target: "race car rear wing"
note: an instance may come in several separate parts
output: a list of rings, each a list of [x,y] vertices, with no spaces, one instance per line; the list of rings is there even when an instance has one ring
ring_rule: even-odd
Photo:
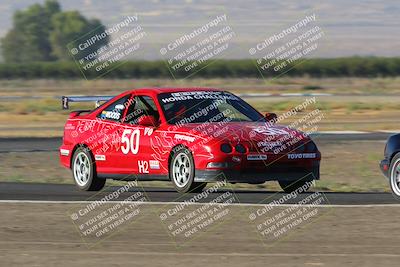
[[[69,109],[69,103],[72,102],[95,102],[96,107],[98,107],[102,101],[107,101],[113,98],[115,96],[62,96],[62,109],[67,110],[65,109]]]

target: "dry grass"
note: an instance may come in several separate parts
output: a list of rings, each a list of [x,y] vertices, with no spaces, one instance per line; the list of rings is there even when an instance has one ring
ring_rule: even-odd
[[[400,77],[390,78],[320,78],[322,79],[304,77],[300,78],[287,78],[283,78],[267,80],[253,78],[227,79],[187,79],[183,80],[161,79],[130,79],[68,80],[0,80],[0,95],[8,95],[29,96],[33,95],[44,96],[51,96],[67,94],[112,94],[135,88],[146,87],[214,87],[226,89],[235,92],[270,92],[274,93],[283,92],[319,92],[349,94],[374,94],[378,95],[391,93],[400,93]]]
[[[385,97],[365,99],[360,99],[356,97],[336,97],[329,100],[327,97],[317,101],[315,105],[310,106],[309,110],[290,117],[281,122],[283,124],[289,124],[305,115],[310,110],[318,108],[323,112],[324,118],[317,124],[318,131],[331,130],[356,130],[363,131],[386,130],[396,130],[400,129],[397,108],[397,103],[400,99],[393,97]],[[0,103],[0,137],[37,136],[62,136],[64,124],[70,111],[64,111],[60,109],[60,103],[55,99],[42,99],[34,102],[30,100],[18,102],[10,102]],[[246,100],[261,112],[269,111],[276,112],[279,116],[304,101],[304,98],[291,98],[287,101],[280,98],[267,98],[261,99],[251,98]],[[83,109],[92,108],[92,105],[85,104],[73,103],[73,109]]]
[[[397,112],[400,97],[392,94],[400,94],[400,78],[376,78],[372,79],[356,78],[327,78],[323,79],[305,78],[281,78],[269,81],[258,79],[221,79],[155,80],[144,79],[136,80],[0,80],[0,96],[40,96],[40,99],[24,99],[16,101],[0,102],[0,136],[61,136],[64,124],[68,115],[68,111],[62,111],[59,96],[64,95],[95,94],[114,95],[128,89],[143,87],[159,86],[164,87],[172,86],[183,87],[213,87],[222,88],[238,93],[260,92],[265,93],[312,92],[351,94],[347,96],[317,97],[317,104],[312,107],[324,111],[325,117],[318,125],[318,130],[397,130],[399,123]],[[277,97],[266,97],[245,99],[260,110],[274,112],[281,114],[304,101],[304,97],[293,97],[289,98]],[[92,104],[84,104],[72,103],[72,109],[80,109],[93,108]],[[294,116],[283,123],[288,124],[299,117]],[[358,95],[360,94],[373,94],[372,96]]]

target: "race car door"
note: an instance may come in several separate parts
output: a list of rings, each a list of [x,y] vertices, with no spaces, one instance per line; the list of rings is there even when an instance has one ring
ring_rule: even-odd
[[[151,159],[152,150],[150,144],[150,138],[151,138],[159,134],[155,124],[153,127],[147,126],[142,126],[137,123],[142,116],[153,116],[158,125],[160,116],[152,97],[145,95],[133,95],[133,101],[134,105],[129,106],[123,120],[123,132],[121,138],[121,151],[124,155],[124,161],[120,163],[124,171],[139,175],[142,178],[151,178],[152,174],[157,175],[160,170],[159,162]]]
[[[105,107],[97,116],[98,120],[96,122],[100,125],[97,130],[95,142],[98,144],[93,152],[95,159],[98,173],[120,174],[123,170],[123,167],[121,163],[123,160],[121,150],[121,137],[123,130],[122,124],[121,124],[123,116],[126,110],[132,95],[125,95]]]

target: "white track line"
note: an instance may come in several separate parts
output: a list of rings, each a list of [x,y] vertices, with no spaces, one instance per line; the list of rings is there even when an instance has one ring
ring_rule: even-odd
[[[335,95],[328,93],[283,93],[279,94],[271,93],[243,93],[241,94],[237,94],[237,96],[245,98],[248,97],[300,97],[319,96],[335,96]]]
[[[80,251],[54,250],[30,250],[25,249],[24,252],[29,253],[35,253],[44,254],[48,255],[50,251],[54,255],[58,254],[75,255],[80,255],[78,254],[87,255],[123,255],[164,256],[212,256],[249,257],[318,257],[370,257],[386,257],[399,258],[400,254],[380,253],[247,253],[233,252],[229,253],[219,252],[208,253],[204,252],[187,252],[181,251],[175,252],[145,251],[141,252],[137,251],[127,251],[85,250]],[[8,252],[10,254],[16,252],[14,250],[10,253],[10,249],[0,249],[0,251]],[[18,252],[19,255],[22,252]]]
[[[4,203],[25,204],[90,204],[95,201],[58,201],[36,200],[0,200],[0,204]],[[352,208],[357,208],[361,207],[365,208],[372,207],[400,207],[400,201],[399,204],[371,204],[349,205],[330,204],[324,205],[312,205],[313,207],[328,208],[336,207],[337,208],[345,207]],[[140,205],[181,205],[185,202],[153,202],[150,201],[146,202],[141,202]],[[253,204],[249,203],[231,203],[225,205],[232,206],[256,206],[263,207],[269,204],[261,204],[257,203]],[[128,203],[136,203],[134,202],[114,201],[110,201],[104,204],[113,203],[117,203],[121,204]],[[297,204],[281,204],[274,206],[281,207],[289,207]],[[200,205],[211,204],[209,203],[199,203],[187,203],[187,205]],[[303,206],[311,206],[309,205],[300,205]]]
[[[374,132],[387,133],[399,133],[400,131],[400,130],[377,130]]]
[[[315,132],[315,135],[322,134],[320,135],[327,134],[334,134],[338,135],[345,134],[367,134],[382,133],[380,132],[375,132],[359,131],[348,131],[342,130],[344,131],[323,131]]]

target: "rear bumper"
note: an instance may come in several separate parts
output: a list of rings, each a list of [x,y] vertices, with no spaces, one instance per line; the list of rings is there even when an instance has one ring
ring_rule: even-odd
[[[225,180],[229,182],[240,183],[255,183],[253,184],[262,183],[268,181],[294,181],[302,179],[309,180],[320,180],[320,166],[319,162],[315,162],[314,166],[309,170],[301,168],[289,168],[284,166],[277,168],[267,168],[262,171],[242,170],[240,171],[231,169],[211,170],[205,169],[207,170],[195,169],[195,182],[212,182],[221,181]]]
[[[383,159],[380,163],[380,167],[381,171],[386,178],[390,177],[389,176],[389,171],[390,163],[388,159]]]

